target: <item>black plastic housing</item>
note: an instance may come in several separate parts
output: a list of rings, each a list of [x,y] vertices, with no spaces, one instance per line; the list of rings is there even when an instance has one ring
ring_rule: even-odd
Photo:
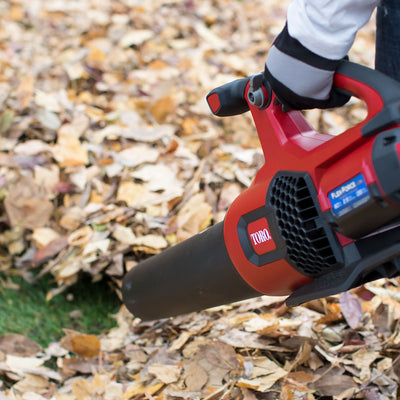
[[[223,231],[223,221],[214,226],[174,246],[163,252],[148,259],[131,269],[124,278],[122,288],[123,301],[133,315],[144,320],[151,320],[169,317],[238,301],[261,295],[244,281],[234,267],[230,259],[225,246]]]

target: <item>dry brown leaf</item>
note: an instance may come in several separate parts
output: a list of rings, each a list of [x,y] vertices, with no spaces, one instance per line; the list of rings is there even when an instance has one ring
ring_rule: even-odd
[[[339,396],[343,393],[355,393],[358,388],[351,377],[343,373],[343,369],[335,367],[330,370],[325,374],[323,375],[311,385],[310,385],[312,389],[316,390],[319,395],[324,396]]]
[[[25,336],[18,334],[14,334],[11,333],[7,334],[0,335],[0,351],[6,354],[22,357],[30,357],[35,355],[39,353],[42,349],[40,345],[31,339]]]
[[[349,292],[345,292],[340,295],[340,305],[341,311],[346,321],[350,327],[354,329],[358,327],[362,320],[363,312],[361,304],[359,300]]]
[[[177,366],[173,365],[153,364],[149,366],[148,370],[150,374],[152,374],[163,383],[166,384],[170,384],[178,381],[179,378],[182,370],[182,367]]]
[[[96,336],[88,334],[82,334],[78,332],[68,329],[64,329],[65,337],[61,341],[61,346],[66,349],[82,357],[87,358],[92,358],[98,356],[100,352],[101,348],[101,342]]]
[[[195,362],[189,362],[185,364],[184,370],[185,384],[188,391],[195,392],[199,391],[207,384],[209,376],[207,372],[199,363]]]
[[[74,136],[67,134],[59,134],[58,137],[57,144],[53,148],[53,156],[57,161],[60,167],[65,167],[82,166],[88,164],[88,154],[87,150],[83,147],[78,138]]]
[[[34,77],[31,75],[26,75],[21,81],[17,89],[16,94],[17,99],[18,107],[19,110],[23,110],[27,108],[30,104],[32,98],[34,86]]]
[[[48,245],[53,241],[54,241],[60,238],[60,234],[53,229],[47,227],[43,227],[41,228],[37,228],[33,230],[32,238],[36,244],[38,248],[46,247]]]
[[[88,243],[89,243],[92,238],[94,234],[94,233],[90,226],[85,226],[71,233],[68,237],[68,244],[74,246],[84,246]]]
[[[163,123],[168,117],[168,116],[172,114],[175,109],[174,99],[169,95],[163,97],[158,100],[151,106],[150,111],[152,115],[158,123]]]
[[[71,337],[72,351],[82,357],[87,358],[91,358],[95,357],[100,354],[101,345],[100,341],[96,336],[92,335],[79,335]]]
[[[117,197],[117,201],[125,202],[127,206],[131,207],[135,207],[137,205],[141,203],[147,192],[147,191],[143,185],[135,183],[131,181],[127,181],[125,182],[121,182],[118,189]]]
[[[146,384],[145,382],[137,381],[132,384],[128,386],[128,387],[124,393],[122,399],[126,400],[129,399],[136,397],[134,396],[145,395],[149,395],[151,396],[158,392],[164,385],[163,383],[156,383]]]
[[[152,248],[158,250],[166,248],[168,246],[168,242],[167,241],[164,237],[160,235],[150,234],[151,235],[147,235],[135,238],[132,244],[132,245],[142,247],[147,247]]]
[[[46,245],[42,247],[37,250],[32,261],[33,264],[40,264],[45,262],[49,260],[55,256],[66,247],[68,246],[68,239],[66,236],[62,236],[56,239],[55,239]]]
[[[49,392],[50,383],[48,379],[42,376],[31,374],[27,374],[22,380],[13,385],[13,390],[23,394],[25,393],[32,392],[38,395],[41,394],[45,394]],[[24,400],[29,397],[24,396]]]
[[[121,39],[120,38],[119,44],[121,47],[125,47],[134,46],[140,45],[154,36],[154,32],[151,30],[147,30],[143,29],[141,30],[137,29],[139,30],[132,30],[128,32],[127,31]]]
[[[4,204],[11,224],[15,227],[22,227],[32,229],[39,228],[47,225],[53,211],[53,205],[51,202],[44,198],[43,193],[40,187],[36,186],[32,179],[22,176],[15,185],[12,185],[4,201]]]
[[[244,378],[240,378],[238,382],[238,387],[253,389],[260,392],[264,392],[271,388],[275,383],[287,375],[287,371],[280,367],[275,363],[267,358],[256,358],[252,360],[254,365],[253,371],[251,377],[248,379]]]
[[[373,362],[379,357],[380,353],[376,351],[372,351],[365,348],[363,348],[352,354],[352,359],[356,367],[361,370],[360,377],[361,382],[365,383],[369,381],[371,376],[371,372],[370,367]]]
[[[206,203],[204,193],[198,193],[191,198],[179,212],[177,220],[178,229],[177,236],[179,242],[198,233],[208,227],[212,218],[212,209],[210,205]]]
[[[239,363],[233,347],[221,341],[215,341],[201,346],[194,357],[194,362],[198,364],[208,375],[208,385],[213,386],[218,386],[222,384],[223,380],[228,378],[230,374],[234,374],[238,373],[239,367]]]

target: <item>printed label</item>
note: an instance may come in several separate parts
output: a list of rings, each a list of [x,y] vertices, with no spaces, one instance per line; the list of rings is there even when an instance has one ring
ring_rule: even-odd
[[[268,222],[266,218],[261,218],[249,224],[247,228],[249,238],[255,252],[259,255],[264,254],[273,250],[277,247],[276,246],[271,234],[269,227]]]
[[[337,216],[341,216],[351,211],[365,203],[370,199],[370,194],[364,178],[361,173],[352,179],[346,182],[329,193],[329,197],[332,209]]]

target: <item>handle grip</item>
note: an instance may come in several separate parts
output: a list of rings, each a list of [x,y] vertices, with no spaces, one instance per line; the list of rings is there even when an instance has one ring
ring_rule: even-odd
[[[362,128],[362,135],[366,137],[371,136],[400,122],[400,110],[399,106],[400,100],[400,83],[380,72],[362,65],[343,60],[339,65],[335,75],[334,86],[366,102],[368,110],[368,121]],[[246,88],[251,78],[242,78],[234,81],[214,89],[208,94],[206,98],[213,114],[222,117],[227,116],[231,116],[243,113],[249,110],[249,105],[255,105],[246,97]],[[268,94],[271,88],[265,88]],[[269,105],[268,101],[268,105],[260,108],[265,108]]]
[[[123,301],[132,314],[144,320],[150,320],[169,317],[212,307],[258,296],[261,294],[252,288],[242,279],[230,260],[225,246],[223,232],[223,224],[222,222],[168,249],[162,253],[154,256],[137,265],[127,273],[123,280],[122,291]]]
[[[206,99],[214,115],[222,117],[237,115],[249,111],[249,106],[245,98],[245,90],[250,78],[241,78],[214,89],[207,95]]]
[[[335,74],[334,85],[339,88],[343,89],[362,100],[366,103],[368,111],[367,123],[362,127],[361,134],[365,137],[369,137],[400,122],[400,83],[386,75],[380,72],[358,64],[347,61],[343,61],[339,66]]]

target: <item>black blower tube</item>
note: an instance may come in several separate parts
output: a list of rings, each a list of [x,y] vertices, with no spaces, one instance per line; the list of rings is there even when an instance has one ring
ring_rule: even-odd
[[[146,321],[170,317],[183,314],[259,296],[261,294],[246,283],[237,272],[228,255],[223,237],[223,221],[204,231],[140,263],[129,271],[123,279],[122,290],[123,300],[128,309],[134,316]]]

